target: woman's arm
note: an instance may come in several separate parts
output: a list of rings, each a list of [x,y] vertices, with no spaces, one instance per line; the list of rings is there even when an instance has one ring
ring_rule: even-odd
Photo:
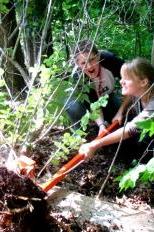
[[[104,129],[105,131],[106,127],[104,119],[103,112],[100,110],[99,116],[100,114],[99,119],[98,117],[95,121],[99,128],[98,136]]]
[[[129,127],[127,127],[127,124],[124,131],[124,127],[121,128],[115,131],[110,134],[109,134],[101,139],[95,140],[89,143],[85,144],[82,145],[79,150],[79,153],[84,154],[88,157],[91,157],[96,151],[98,149],[102,147],[116,143],[120,141],[121,137],[123,137],[123,141],[124,140],[130,137],[129,131]]]
[[[118,119],[119,125],[121,125],[125,114],[128,108],[128,107],[132,101],[131,99],[132,98],[127,96],[125,97],[124,97],[123,101],[118,111],[112,120],[113,123],[116,119],[117,121]]]

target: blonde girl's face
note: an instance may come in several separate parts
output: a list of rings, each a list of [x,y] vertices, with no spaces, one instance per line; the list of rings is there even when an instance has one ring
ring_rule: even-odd
[[[99,68],[100,66],[99,61],[99,57],[96,55],[92,53],[90,55],[87,53],[79,53],[76,58],[76,62],[79,68],[91,79],[92,79],[96,78],[99,72]]]
[[[129,75],[131,74],[128,75],[126,71],[122,69],[121,72],[121,78],[120,83],[122,87],[122,95],[133,96],[139,97],[140,96],[144,93],[146,89],[148,84],[148,80],[146,78],[142,80],[138,77],[133,74]]]

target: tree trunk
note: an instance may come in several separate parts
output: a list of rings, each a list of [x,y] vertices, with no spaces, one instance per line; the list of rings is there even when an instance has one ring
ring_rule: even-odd
[[[14,61],[22,67],[22,68],[25,67],[23,53],[21,47],[20,42],[17,42],[18,38],[19,30],[17,30],[15,34],[12,38],[13,39],[9,39],[12,33],[17,27],[15,9],[14,5],[12,1],[11,0],[7,6],[9,10],[7,14],[3,16],[3,18],[0,29],[1,33],[0,44],[0,46],[5,53],[5,58],[3,55],[3,68],[5,65],[5,79],[8,86],[12,94],[19,90],[19,91],[25,87],[25,83],[23,78],[21,74],[17,68],[14,64]],[[14,56],[13,54],[14,51]]]

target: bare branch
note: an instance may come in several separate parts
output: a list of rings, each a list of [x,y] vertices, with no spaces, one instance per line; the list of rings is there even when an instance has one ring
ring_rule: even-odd
[[[15,61],[7,55],[1,47],[0,46],[0,51],[2,54],[3,55],[4,55],[7,60],[19,71],[22,76],[24,80],[26,85],[27,85],[28,88],[29,86],[29,77],[27,73],[25,71],[19,64],[19,63]]]
[[[16,34],[21,26],[22,24],[22,22],[18,23],[18,24],[14,30],[8,38],[8,42],[10,42]]]
[[[40,47],[37,58],[37,64],[40,65],[42,52],[43,48],[43,44],[45,40],[49,24],[50,20],[50,16],[51,16],[50,14],[52,2],[52,0],[49,0],[49,2],[48,6],[46,19],[45,24],[43,29],[42,34],[40,45]]]

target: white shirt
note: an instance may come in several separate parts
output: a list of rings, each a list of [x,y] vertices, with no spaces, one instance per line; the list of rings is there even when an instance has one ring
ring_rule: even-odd
[[[110,94],[113,91],[115,83],[115,80],[112,73],[108,69],[101,67],[100,75],[93,80],[94,85],[97,93],[98,97],[102,96],[106,94]]]

